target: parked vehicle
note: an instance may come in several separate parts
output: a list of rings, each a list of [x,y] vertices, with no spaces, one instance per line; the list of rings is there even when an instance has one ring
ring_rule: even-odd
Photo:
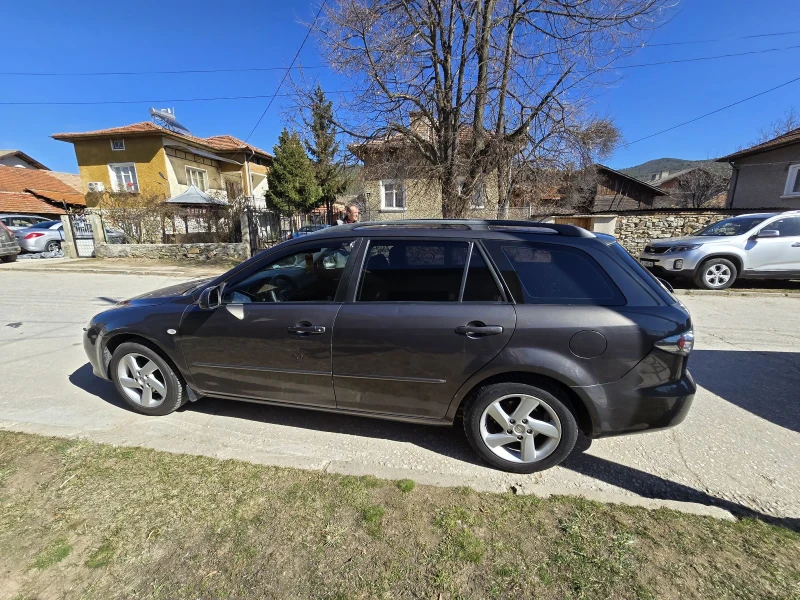
[[[112,380],[123,399],[134,409],[146,415],[166,415],[186,402],[209,396],[399,420],[422,425],[449,425],[460,422],[472,447],[488,463],[511,472],[528,473],[557,465],[571,453],[580,430],[593,438],[670,427],[686,418],[696,387],[686,367],[694,336],[688,310],[611,237],[572,226],[521,221],[428,220],[348,224],[279,244],[214,279],[170,287],[128,300],[94,317],[85,330],[84,346],[96,376]]]
[[[4,224],[9,230],[14,231],[32,226],[33,225],[43,222],[50,221],[51,219],[35,215],[19,214],[0,214],[0,223]]]
[[[59,250],[64,239],[63,224],[59,219],[52,221],[44,221],[29,227],[16,230],[14,234],[19,245],[24,251],[31,252],[54,252]]]
[[[20,252],[20,248],[15,238],[14,233],[0,220],[0,261],[5,262],[14,262]]]
[[[664,277],[678,277],[692,279],[697,287],[714,290],[727,289],[739,278],[780,279],[800,279],[800,211],[748,214],[724,219],[698,231],[689,236],[652,240],[640,255],[640,262],[655,274]]]
[[[307,236],[311,233],[317,232],[326,229],[331,226],[327,224],[315,224],[313,225],[306,225],[298,229],[297,231],[291,232],[287,235],[286,239],[296,239]]]

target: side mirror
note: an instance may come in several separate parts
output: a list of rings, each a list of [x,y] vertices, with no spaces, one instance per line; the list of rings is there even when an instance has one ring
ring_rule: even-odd
[[[662,278],[658,277],[656,279],[660,282],[662,286],[666,288],[669,292],[673,293],[674,291],[674,287],[666,280]]]
[[[221,302],[221,291],[219,286],[213,286],[203,290],[199,296],[198,303],[199,308],[206,310],[213,310],[220,306]]]
[[[780,232],[777,230],[773,230],[763,229],[758,232],[757,237],[760,238],[771,238],[780,237]]]

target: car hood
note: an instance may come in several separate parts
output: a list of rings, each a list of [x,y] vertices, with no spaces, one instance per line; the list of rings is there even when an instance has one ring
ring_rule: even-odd
[[[647,245],[659,247],[670,246],[681,244],[703,244],[716,243],[729,241],[739,236],[683,236],[681,237],[665,238],[663,239],[653,240]]]
[[[215,277],[207,277],[188,281],[158,289],[120,302],[117,306],[153,306],[164,303],[176,297],[182,296],[207,283],[213,280]]]

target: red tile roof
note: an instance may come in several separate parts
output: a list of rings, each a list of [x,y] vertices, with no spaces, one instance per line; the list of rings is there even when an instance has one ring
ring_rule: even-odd
[[[80,139],[104,137],[152,135],[153,134],[166,135],[173,138],[192,142],[210,149],[223,152],[234,152],[244,150],[252,151],[267,157],[273,156],[266,151],[251,145],[231,135],[211,136],[207,138],[202,138],[173,131],[149,121],[145,121],[125,126],[85,132],[67,133],[57,133],[50,137],[62,141],[72,141]]]
[[[44,214],[64,214],[63,202],[75,206],[85,206],[85,198],[73,188],[52,175],[47,171],[4,166],[0,165],[0,212],[30,212]]]
[[[733,153],[729,155],[720,158],[715,162],[727,162],[731,160],[766,151],[797,143],[800,143],[800,127],[767,141]]]

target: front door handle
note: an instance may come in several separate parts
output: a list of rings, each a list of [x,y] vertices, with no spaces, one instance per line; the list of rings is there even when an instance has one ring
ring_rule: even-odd
[[[456,333],[466,335],[473,338],[486,336],[502,334],[504,330],[503,326],[492,325],[488,325],[478,322],[473,322],[463,326],[457,326],[455,330]]]
[[[288,333],[294,333],[300,335],[323,334],[325,333],[326,329],[324,326],[315,326],[308,322],[301,322],[293,326],[288,327]]]

